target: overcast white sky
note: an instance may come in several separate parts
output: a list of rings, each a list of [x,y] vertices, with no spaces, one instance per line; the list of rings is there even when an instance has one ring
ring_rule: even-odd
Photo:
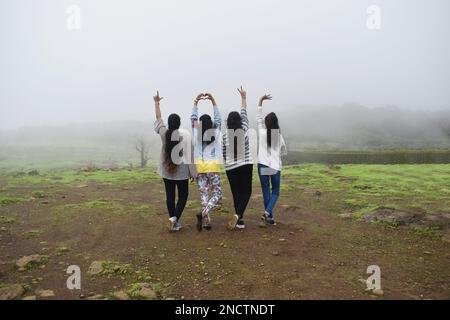
[[[247,90],[250,104],[256,104],[257,97],[269,91],[274,97],[273,105],[280,111],[289,106],[312,104],[340,105],[347,102],[355,102],[371,107],[394,105],[404,108],[429,110],[450,108],[450,1],[446,0],[251,0],[193,0],[187,1],[163,0],[1,0],[0,5],[0,130],[27,125],[61,124],[84,121],[135,119],[153,121],[153,93],[158,88],[164,97],[162,113],[179,112],[188,115],[196,92],[211,91],[225,110],[236,108],[240,102],[236,87],[242,84]],[[81,7],[81,29],[70,31],[66,26],[66,9],[71,3]],[[373,3],[381,7],[381,30],[368,30],[366,8]]]

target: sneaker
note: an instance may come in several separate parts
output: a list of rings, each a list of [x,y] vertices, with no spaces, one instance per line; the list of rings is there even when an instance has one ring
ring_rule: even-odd
[[[172,231],[176,231],[174,230],[176,223],[177,225],[177,219],[176,217],[172,217],[168,219],[168,222],[167,226],[169,231],[171,232]]]
[[[211,230],[212,226],[211,225],[211,218],[209,213],[207,214],[203,214],[203,228],[206,230]]]
[[[268,223],[267,224],[267,220],[269,216],[270,215],[266,212],[265,211],[261,217],[261,222],[259,226],[262,227],[266,227]]]
[[[228,224],[228,226],[227,226],[229,230],[234,230],[236,227],[239,220],[239,216],[235,214],[232,219]]]
[[[275,226],[276,224],[276,222],[274,218],[272,217],[267,217],[266,222],[267,225]]]
[[[196,214],[197,220],[197,221],[196,225],[197,229],[199,232],[202,231],[203,217],[202,213],[198,213]]]
[[[180,223],[177,221],[174,227],[174,231],[179,231],[183,228],[182,227],[181,223]]]
[[[245,229],[245,224],[243,220],[241,219],[239,219],[236,225],[236,228],[239,229]]]

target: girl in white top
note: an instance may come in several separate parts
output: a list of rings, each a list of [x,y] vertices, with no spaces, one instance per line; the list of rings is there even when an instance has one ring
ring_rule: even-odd
[[[260,98],[257,110],[258,140],[258,173],[261,184],[263,196],[265,212],[262,216],[263,225],[276,225],[273,215],[273,210],[280,194],[280,183],[282,163],[281,157],[287,154],[286,144],[281,134],[277,116],[274,112],[269,113],[263,119],[263,110],[262,105],[265,100],[272,100],[271,95],[265,95]]]

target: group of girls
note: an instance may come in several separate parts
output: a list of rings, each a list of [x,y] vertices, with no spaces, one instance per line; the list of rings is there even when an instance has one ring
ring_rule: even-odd
[[[233,111],[228,114],[225,130],[222,130],[222,118],[214,97],[209,93],[202,93],[196,96],[191,116],[192,134],[180,127],[181,123],[180,118],[177,114],[170,114],[166,126],[161,116],[160,103],[163,98],[158,93],[154,96],[156,120],[154,127],[157,134],[161,136],[162,146],[159,164],[159,173],[162,177],[165,185],[167,210],[169,214],[168,227],[169,231],[179,231],[181,227],[180,219],[188,198],[189,190],[189,179],[196,180],[200,195],[201,211],[196,214],[197,220],[196,226],[198,231],[211,229],[211,213],[218,205],[222,196],[221,170],[223,165],[231,190],[235,212],[227,227],[231,230],[245,228],[244,214],[252,194],[253,160],[250,147],[249,121],[247,113],[247,99],[245,90],[241,86],[238,90],[241,97],[241,112]],[[261,217],[261,226],[276,225],[273,212],[280,193],[281,157],[286,154],[286,144],[281,134],[277,116],[272,112],[263,117],[263,101],[272,99],[271,95],[265,95],[260,98],[257,110],[258,147],[257,152],[258,162],[257,169],[263,195],[264,211]],[[201,100],[209,100],[213,107],[213,119],[207,112],[199,117],[198,105]]]

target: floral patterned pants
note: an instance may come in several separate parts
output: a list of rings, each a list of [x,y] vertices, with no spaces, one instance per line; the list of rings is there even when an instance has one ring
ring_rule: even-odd
[[[218,202],[222,196],[222,190],[220,178],[220,173],[210,172],[212,173],[199,173],[197,177],[197,183],[198,183],[201,200],[202,209],[202,213],[209,216],[210,212],[215,208]]]

